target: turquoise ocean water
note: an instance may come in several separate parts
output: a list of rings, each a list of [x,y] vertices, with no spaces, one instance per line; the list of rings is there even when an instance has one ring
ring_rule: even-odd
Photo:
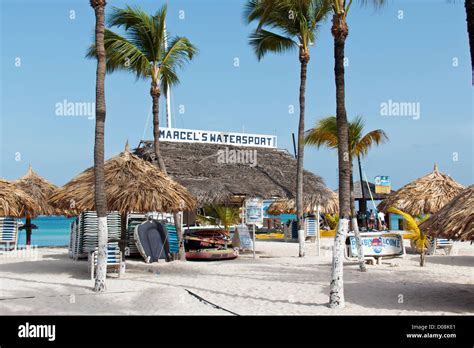
[[[41,216],[32,220],[32,223],[38,226],[38,229],[33,229],[31,240],[31,244],[37,246],[68,246],[69,242],[69,232],[70,224],[75,218],[68,218],[61,216]],[[19,233],[18,245],[22,245],[26,244],[26,231],[22,229]],[[24,224],[25,220],[20,219]]]
[[[67,218],[63,216],[41,216],[32,220],[32,223],[38,226],[38,229],[33,230],[31,240],[31,244],[37,246],[68,246],[69,242],[69,232],[70,224],[75,218]],[[26,231],[22,229],[19,233],[18,245],[26,245]],[[275,218],[281,218],[282,223],[296,218],[296,216],[292,214],[283,214],[279,216],[275,216]],[[21,219],[22,223],[26,223],[24,219]]]

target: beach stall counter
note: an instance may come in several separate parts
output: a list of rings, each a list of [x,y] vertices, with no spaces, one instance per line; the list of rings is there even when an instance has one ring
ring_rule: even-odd
[[[364,259],[375,265],[381,263],[382,259],[400,257],[404,257],[406,253],[403,236],[401,233],[395,232],[369,232],[365,233],[361,233],[361,239],[364,255]],[[357,255],[358,257],[356,241],[354,233],[349,233],[346,239],[345,258],[350,261],[357,261]]]

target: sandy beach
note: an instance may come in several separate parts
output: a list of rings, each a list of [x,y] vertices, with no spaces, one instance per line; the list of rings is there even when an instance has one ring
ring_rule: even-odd
[[[428,257],[426,267],[420,269],[417,255],[407,254],[405,258],[387,259],[380,265],[368,266],[368,273],[360,273],[355,263],[344,263],[344,274],[346,308],[339,310],[332,310],[327,307],[328,299],[332,239],[323,239],[320,257],[316,255],[316,244],[307,244],[307,257],[297,258],[298,244],[264,241],[257,242],[258,257],[255,261],[249,253],[231,261],[211,262],[178,262],[146,264],[140,260],[127,260],[125,274],[118,280],[114,274],[107,278],[107,293],[94,293],[92,289],[93,283],[87,271],[87,262],[69,260],[66,248],[37,248],[32,255],[16,258],[0,255],[0,315],[47,315],[75,314],[84,315],[112,314],[169,315],[228,315],[232,312],[241,315],[417,315],[474,314],[474,246],[467,242],[456,242],[452,256],[436,255]],[[223,308],[219,309],[200,301],[187,290]]]

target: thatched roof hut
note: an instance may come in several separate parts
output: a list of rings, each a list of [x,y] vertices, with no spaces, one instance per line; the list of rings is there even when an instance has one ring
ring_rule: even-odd
[[[396,191],[392,193],[378,205],[378,210],[385,211],[390,207],[395,207],[414,216],[422,214],[431,214],[435,213],[448,203],[465,188],[449,176],[439,171],[435,164],[433,172],[415,180]]]
[[[26,175],[13,182],[14,185],[20,188],[38,203],[39,209],[32,211],[27,211],[25,216],[28,217],[33,218],[39,215],[62,215],[64,212],[54,207],[48,202],[48,198],[57,187],[47,180],[35,173],[30,165]]]
[[[37,211],[41,208],[35,200],[33,199],[25,192],[23,190],[12,183],[2,179],[0,179],[0,216],[24,217],[28,211]]]
[[[200,205],[226,203],[234,197],[259,197],[265,199],[279,198],[284,199],[294,199],[296,194],[296,160],[285,150],[270,148],[260,148],[240,147],[200,143],[186,143],[161,141],[160,146],[168,172],[172,177],[188,189],[197,199]],[[304,175],[304,186],[305,200],[324,204],[330,197],[330,190],[326,187],[322,178],[305,170]],[[239,163],[223,163],[222,157],[230,151],[237,151],[244,151],[255,151],[256,157],[255,165]],[[145,141],[134,151],[137,155],[151,162],[155,161],[153,142]]]
[[[452,239],[457,240],[474,240],[474,184],[463,190],[463,191],[450,202],[429,218],[420,225],[420,229],[425,233],[432,236]]]
[[[272,203],[268,208],[267,213],[271,215],[290,214],[295,214],[296,210],[295,199],[289,200],[278,200]],[[333,214],[338,212],[339,208],[339,203],[338,196],[334,191],[330,191],[328,200],[324,204],[320,204],[320,212],[323,213]],[[318,208],[318,202],[304,202],[304,213],[316,213]]]
[[[107,211],[118,211],[122,214],[129,212],[146,212],[150,211],[171,212],[176,212],[190,210],[196,206],[196,199],[181,185],[162,173],[157,167],[148,162],[141,159],[130,152],[127,145],[124,151],[117,156],[105,161],[105,187],[107,199]],[[49,200],[55,207],[79,213],[83,211],[95,210],[94,195],[94,168],[90,167],[62,187],[55,190]]]

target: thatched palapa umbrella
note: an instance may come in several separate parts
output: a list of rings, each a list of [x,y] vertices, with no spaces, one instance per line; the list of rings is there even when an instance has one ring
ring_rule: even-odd
[[[429,235],[436,237],[442,237],[457,240],[474,240],[474,184],[463,190],[463,191],[435,214],[421,224],[420,227],[421,231]]]
[[[26,245],[31,245],[31,236],[33,225],[31,223],[31,219],[39,215],[63,215],[65,212],[55,208],[48,202],[48,198],[57,187],[42,177],[35,173],[30,165],[26,175],[13,182],[14,185],[20,188],[32,198],[38,204],[38,208],[34,210],[26,210],[24,216],[26,219],[25,227],[26,231]]]
[[[465,188],[448,175],[441,173],[435,164],[433,172],[415,180],[396,191],[388,195],[378,206],[378,211],[387,211],[388,208],[393,207],[397,208],[413,216],[424,214],[434,214],[448,203]]]
[[[128,212],[147,212],[151,211],[170,212],[176,212],[190,210],[196,206],[196,200],[184,187],[165,175],[152,164],[141,159],[130,152],[127,144],[124,151],[117,156],[105,161],[105,186],[108,211],[117,211],[124,215]],[[94,195],[94,168],[90,167],[62,187],[55,190],[49,201],[58,208],[68,210],[77,214],[83,211],[95,210]]]
[[[181,185],[162,173],[156,166],[130,153],[127,142],[124,152],[106,161],[104,165],[105,175],[105,187],[107,202],[107,211],[117,211],[121,214],[122,228],[121,248],[123,252],[126,231],[125,229],[127,212],[148,212],[152,211],[167,212],[175,212],[186,211],[196,208],[196,199]],[[90,167],[62,187],[56,190],[50,198],[50,202],[55,206],[78,214],[84,211],[95,211],[94,188],[94,168]]]
[[[8,181],[0,179],[0,216],[21,217],[25,216],[28,211],[36,211],[40,209],[40,207],[37,202],[33,199],[25,192],[20,188]]]
[[[293,214],[296,212],[295,201],[292,199],[288,200],[277,200],[270,205],[267,211],[268,214],[272,215],[289,214]],[[333,214],[338,212],[338,205],[339,201],[336,193],[328,189],[328,198],[323,204],[319,204],[320,208],[320,212],[324,213]],[[313,213],[317,212],[318,208],[318,202],[310,201],[312,202],[304,201],[304,213]]]

